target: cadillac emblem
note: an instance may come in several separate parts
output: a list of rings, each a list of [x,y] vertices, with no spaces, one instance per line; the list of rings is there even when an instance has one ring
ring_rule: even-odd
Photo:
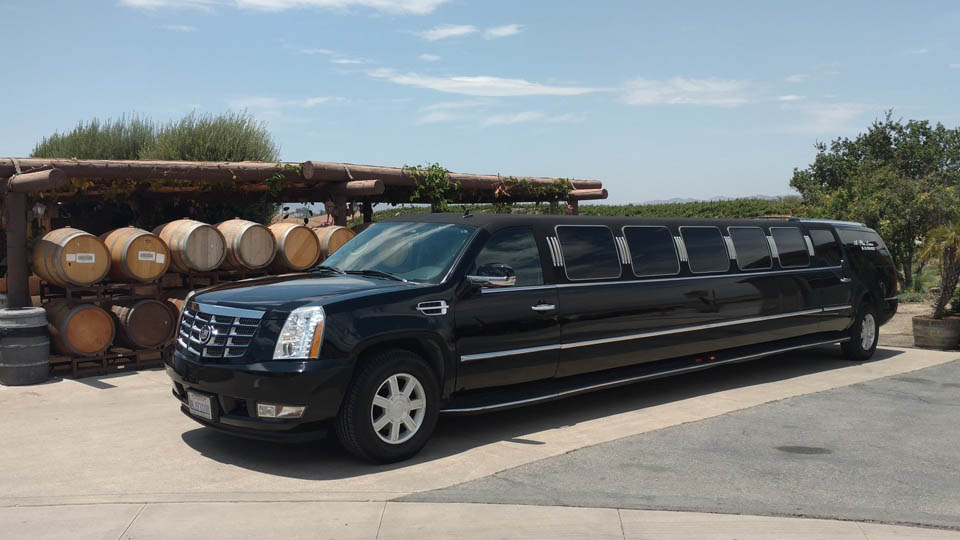
[[[207,344],[211,340],[215,333],[215,329],[210,325],[206,325],[200,329],[199,337],[200,343]]]

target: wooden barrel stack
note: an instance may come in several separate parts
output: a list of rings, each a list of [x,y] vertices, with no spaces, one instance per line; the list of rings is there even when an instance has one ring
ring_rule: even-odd
[[[321,261],[324,260],[354,237],[356,233],[350,229],[340,226],[327,226],[313,229],[319,240],[320,244]]]
[[[277,223],[268,227],[276,240],[276,254],[271,269],[282,272],[295,271],[302,271],[310,268],[316,264],[320,257],[320,242],[318,236],[310,229],[302,225],[291,223]]]
[[[132,349],[156,348],[175,338],[179,310],[173,305],[166,301],[151,299],[144,299],[136,301],[111,305],[111,311],[117,323],[117,342]]]
[[[62,289],[39,287],[34,303],[45,308],[52,350],[75,359],[100,357],[114,344],[137,351],[156,350],[176,338],[179,313],[189,290],[185,285],[197,286],[190,278],[210,283],[225,277],[210,272],[218,269],[227,270],[226,279],[236,273],[268,269],[275,273],[304,271],[326,258],[355,236],[356,232],[341,226],[309,227],[295,223],[278,223],[268,227],[241,219],[231,219],[215,226],[190,219],[180,219],[157,227],[151,232],[134,227],[118,228],[98,237],[70,227],[49,231],[36,245],[33,254],[34,270],[41,280]],[[163,278],[169,272],[181,275],[176,280]],[[97,288],[97,282],[110,279],[106,286]]]
[[[223,235],[216,227],[191,219],[181,219],[156,227],[152,233],[161,238],[167,245],[170,253],[170,264],[176,270],[183,273],[212,271],[221,266],[226,256],[226,242]]]
[[[221,267],[229,269],[243,269],[258,270],[266,267],[273,261],[276,251],[276,243],[273,232],[266,227],[254,222],[236,218],[218,224],[217,228],[226,240],[226,258]]]
[[[88,303],[76,304],[65,299],[56,299],[47,303],[45,307],[51,338],[56,350],[66,355],[94,356],[103,352],[113,343],[115,335],[114,321],[106,311],[96,305]]]
[[[94,284],[106,277],[111,267],[111,259],[107,248],[101,240],[89,233],[68,227],[54,230],[43,236],[33,250],[33,265],[35,273],[48,282],[64,287],[73,286],[86,286]]]
[[[166,244],[159,237],[144,230],[132,227],[124,227],[101,235],[100,239],[106,246],[110,253],[111,262],[109,276],[114,279],[122,281],[152,282],[160,278],[167,270],[170,265],[170,257]]]

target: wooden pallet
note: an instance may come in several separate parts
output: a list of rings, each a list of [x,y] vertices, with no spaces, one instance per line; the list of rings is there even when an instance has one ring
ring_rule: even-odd
[[[266,270],[218,270],[209,272],[199,272],[187,274],[181,274],[182,286],[194,289],[201,287],[205,287],[226,282],[232,282],[245,279],[261,277],[272,275],[272,273]]]
[[[118,347],[112,347],[109,351],[97,356],[50,356],[51,374],[77,379],[97,375],[104,375],[117,372],[142,370],[162,366],[162,351],[158,349],[134,350]]]
[[[161,298],[161,285],[157,283],[125,283],[107,282],[84,287],[71,287],[65,288],[45,283],[42,285],[40,298],[43,303],[55,298],[63,298],[80,303],[87,303],[102,304],[150,298]]]

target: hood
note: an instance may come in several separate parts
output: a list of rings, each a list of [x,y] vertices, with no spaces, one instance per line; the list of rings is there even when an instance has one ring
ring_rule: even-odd
[[[354,294],[360,292],[375,292],[415,287],[416,284],[356,275],[340,275],[320,276],[308,273],[298,273],[249,279],[217,285],[198,291],[192,300],[201,303],[246,309],[266,311],[277,314],[285,314],[298,307],[330,297]]]

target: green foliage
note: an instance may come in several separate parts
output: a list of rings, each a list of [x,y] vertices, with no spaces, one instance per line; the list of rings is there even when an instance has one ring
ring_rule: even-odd
[[[31,156],[41,158],[69,158],[126,160],[139,159],[143,150],[154,143],[156,134],[156,125],[148,119],[135,114],[130,116],[122,116],[118,119],[109,119],[102,121],[95,118],[87,122],[81,122],[70,132],[53,134],[42,139],[34,148]]]
[[[162,126],[157,132],[154,142],[141,152],[140,159],[195,161],[278,161],[279,151],[264,123],[258,122],[248,114],[228,112],[220,115],[199,115],[192,113],[181,119]]]
[[[264,125],[245,113],[228,113],[218,115],[197,115],[192,113],[179,120],[160,125],[138,115],[124,116],[116,120],[82,122],[70,132],[46,137],[34,148],[33,157],[96,159],[147,159],[203,161],[277,161],[280,152]],[[104,199],[92,205],[88,203],[67,203],[60,206],[61,215],[70,219],[73,225],[96,234],[131,224],[148,229],[165,222],[187,216],[213,223],[236,217],[267,223],[278,207],[276,196],[283,170],[279,170],[273,179],[268,179],[269,191],[265,196],[242,201],[200,201],[192,199],[157,201],[149,197],[147,182],[117,181]],[[229,193],[235,187],[231,184],[208,184],[202,186],[207,191]],[[186,183],[182,180],[164,179],[163,183],[176,185]],[[81,180],[74,182],[75,187],[82,189],[87,183]]]
[[[918,254],[918,261],[923,262],[940,261],[940,288],[934,308],[933,318],[938,319],[943,318],[947,304],[953,296],[960,278],[960,223],[950,223],[952,224],[937,227],[927,232],[924,241]]]
[[[957,218],[960,186],[960,129],[948,129],[940,124],[934,126],[926,121],[895,121],[889,111],[884,119],[876,121],[863,133],[853,139],[839,138],[828,144],[818,142],[816,158],[805,170],[795,170],[790,185],[800,192],[812,216],[860,221],[878,230],[886,241],[901,272],[905,287],[909,287],[912,280],[912,268],[917,244],[927,230]]]
[[[448,170],[435,163],[423,166],[403,166],[403,173],[414,179],[415,183],[414,189],[410,196],[410,202],[424,201],[430,203],[432,212],[448,212],[450,198],[454,197],[459,193],[460,187],[459,183],[451,181]]]

